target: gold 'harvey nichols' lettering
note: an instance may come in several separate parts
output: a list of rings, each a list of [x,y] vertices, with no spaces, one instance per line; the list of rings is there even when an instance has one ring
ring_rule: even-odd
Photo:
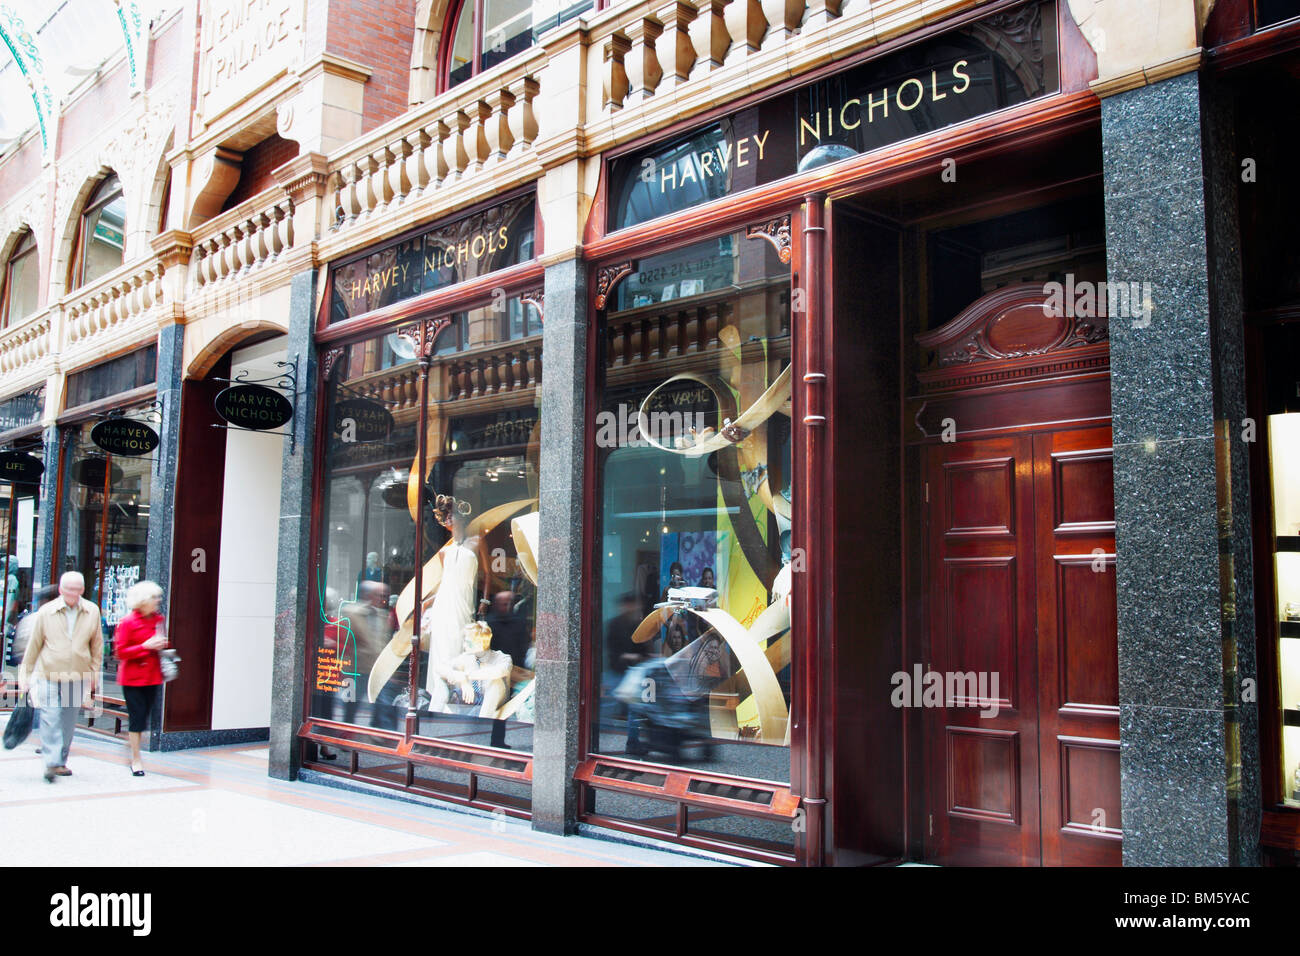
[[[725,175],[734,162],[734,167],[741,168],[763,160],[765,143],[770,135],[770,130],[766,130],[761,134],[741,137],[733,143],[729,141],[714,148],[685,156],[679,162],[670,164],[659,170],[659,182],[661,195],[671,185],[672,189],[716,175]],[[749,152],[751,141],[758,157],[752,161]]]
[[[430,271],[459,266],[471,260],[478,260],[486,254],[491,255],[506,249],[509,244],[508,227],[503,225],[495,230],[477,233],[472,236],[455,243],[449,243],[441,249],[436,249],[426,257],[425,268]]]
[[[382,292],[397,282],[397,277],[400,272],[402,284],[406,282],[409,269],[409,263],[402,263],[380,270],[367,273],[364,279],[358,278],[353,280],[347,290],[348,297],[354,301],[364,296]]]
[[[837,110],[829,106],[824,113],[818,112],[810,119],[800,117],[799,146],[805,147],[809,133],[815,141],[820,142],[823,134],[823,114],[826,121],[825,135],[835,136],[837,113],[840,130],[858,129],[863,123],[863,106],[861,98],[855,97],[845,101]],[[920,78],[912,77],[897,85],[893,99],[898,109],[906,113],[914,109],[926,98],[926,86]],[[879,89],[879,97],[868,93],[865,120],[868,124],[874,122],[879,107],[881,118],[888,118],[890,101],[890,88]],[[957,95],[964,93],[971,85],[970,76],[962,69],[968,65],[967,59],[957,60],[951,68],[953,78],[962,82],[952,85],[950,92]],[[937,70],[931,70],[929,89],[931,103],[946,99],[949,94],[938,89]]]
[[[443,268],[452,268],[463,265],[468,261],[481,259],[485,255],[493,255],[506,249],[509,244],[508,227],[504,225],[496,229],[477,233],[472,236],[432,251],[425,256],[424,267],[426,271],[437,271]],[[383,292],[400,281],[404,286],[407,281],[409,272],[409,263],[404,262],[366,273],[364,277],[355,278],[343,289],[348,298],[354,302],[364,297]]]

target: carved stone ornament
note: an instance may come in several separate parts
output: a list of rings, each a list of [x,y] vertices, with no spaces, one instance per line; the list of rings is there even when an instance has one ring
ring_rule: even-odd
[[[1073,296],[1052,294],[1051,284],[1027,284],[1008,287],[986,294],[941,328],[915,336],[917,344],[935,353],[937,365],[941,368],[972,363],[1043,355],[1106,341],[1109,337],[1105,292],[1095,295],[1096,307],[1084,309],[1085,315],[1077,315]]]
[[[604,309],[609,296],[620,281],[634,270],[631,261],[602,267],[598,272],[597,276],[595,304],[597,309]]]
[[[791,245],[791,233],[790,216],[786,216],[771,220],[765,223],[749,226],[746,232],[746,238],[751,239],[759,238],[768,241],[776,251],[781,264],[789,264],[792,256]]]

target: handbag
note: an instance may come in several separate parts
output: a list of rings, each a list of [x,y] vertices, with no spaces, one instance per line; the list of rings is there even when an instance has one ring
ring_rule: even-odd
[[[164,683],[170,682],[179,676],[179,664],[183,661],[178,651],[173,648],[167,648],[158,652],[161,669]]]
[[[176,649],[168,647],[158,651],[160,667],[164,683],[170,682],[179,676],[179,665],[183,660]],[[166,638],[166,630],[164,621],[160,618],[155,629],[155,636]]]
[[[3,736],[4,749],[11,750],[22,744],[30,734],[33,726],[35,710],[30,704],[28,697],[24,697],[23,702],[14,709],[5,728]]]

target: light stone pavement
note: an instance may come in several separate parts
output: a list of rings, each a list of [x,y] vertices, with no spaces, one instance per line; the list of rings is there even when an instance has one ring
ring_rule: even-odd
[[[68,761],[72,776],[45,783],[34,736],[14,750],[0,750],[0,848],[7,865],[108,866],[291,866],[319,865],[410,866],[725,866],[725,862],[582,836],[563,838],[533,832],[524,821],[500,819],[300,782],[290,783],[266,777],[267,747],[247,744],[144,756],[146,776],[131,777],[124,742],[79,730]]]

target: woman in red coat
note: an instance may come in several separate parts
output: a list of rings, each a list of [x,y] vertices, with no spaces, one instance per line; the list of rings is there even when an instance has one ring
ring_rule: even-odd
[[[168,644],[163,628],[164,618],[160,612],[162,589],[152,581],[141,581],[127,590],[126,601],[130,613],[118,623],[115,634],[114,654],[119,661],[117,680],[122,687],[129,716],[128,734],[131,756],[131,768],[133,776],[143,776],[140,749],[140,736],[147,728],[159,687],[164,682],[158,652]]]

